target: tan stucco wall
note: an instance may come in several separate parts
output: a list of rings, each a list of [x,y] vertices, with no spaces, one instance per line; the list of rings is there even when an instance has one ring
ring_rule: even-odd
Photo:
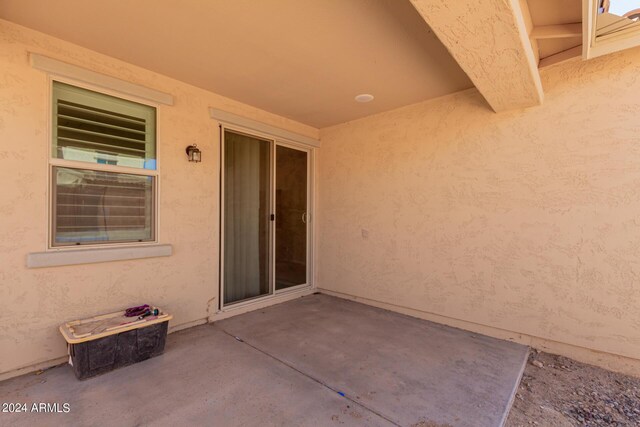
[[[546,98],[544,106],[495,115],[475,89],[323,130],[322,147],[318,152],[317,280],[320,288],[406,313],[529,343],[546,343],[560,353],[587,358],[579,349],[595,350],[591,361],[635,372],[640,355],[640,296],[638,250],[640,243],[640,164],[639,133],[640,49],[582,63],[578,61],[550,68],[543,73]],[[188,326],[212,317],[218,291],[218,128],[207,112],[208,107],[218,108],[312,137],[319,136],[314,129],[154,73],[0,20],[0,321],[0,376],[64,357],[66,349],[56,329],[61,322],[150,300],[176,315],[171,327]],[[35,52],[175,95],[176,105],[159,107],[160,195],[160,242],[174,245],[172,257],[27,270],[26,254],[45,250],[47,238],[48,81],[44,73],[29,67],[27,52]],[[196,166],[185,161],[184,146],[195,142],[203,149],[204,161]]]
[[[545,94],[544,106],[494,115],[475,89],[321,130],[322,148],[319,152],[319,220],[318,287],[408,313],[525,342],[552,342],[554,351],[585,358],[585,349],[622,356],[608,358],[610,367],[640,372],[640,270],[640,48],[583,63],[578,60],[542,71]]]
[[[208,108],[214,107],[308,136],[318,137],[318,130],[194,87],[7,22],[0,20],[0,180],[2,184],[0,202],[0,378],[10,372],[63,357],[67,350],[56,328],[61,322],[122,308],[135,303],[150,302],[161,306],[176,316],[171,324],[174,328],[205,320],[210,314],[208,307],[217,305],[218,285],[218,188],[219,136],[217,124],[209,117]],[[25,268],[27,253],[46,250],[47,237],[47,160],[50,142],[48,131],[49,103],[47,75],[29,66],[28,52],[36,52],[95,71],[172,94],[175,98],[175,106],[160,106],[158,127],[160,179],[160,243],[172,243],[174,252],[171,257],[36,269]],[[189,163],[184,152],[185,146],[196,142],[203,151],[203,163]]]

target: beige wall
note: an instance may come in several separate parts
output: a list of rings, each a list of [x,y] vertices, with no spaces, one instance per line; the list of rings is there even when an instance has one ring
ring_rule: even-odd
[[[175,315],[172,327],[205,321],[211,313],[207,308],[216,306],[218,291],[218,176],[219,148],[217,123],[209,118],[208,107],[218,108],[305,135],[317,138],[317,130],[151,72],[0,20],[0,239],[0,378],[17,369],[57,359],[67,354],[64,343],[56,328],[62,322],[145,302],[157,303]],[[98,72],[175,95],[175,106],[159,106],[160,225],[159,242],[173,244],[174,253],[172,257],[37,269],[26,269],[26,254],[47,249],[47,159],[50,141],[47,124],[50,115],[47,74],[29,67],[28,52],[36,52]],[[183,148],[196,142],[203,150],[203,162],[195,165],[187,161]]]
[[[543,106],[507,113],[493,114],[475,89],[321,130],[322,148],[319,152],[319,220],[318,287],[403,312],[523,342],[544,343],[552,350],[640,374],[640,155],[640,48],[583,63],[578,60],[542,71],[546,97]],[[625,357],[609,357],[601,352]]]

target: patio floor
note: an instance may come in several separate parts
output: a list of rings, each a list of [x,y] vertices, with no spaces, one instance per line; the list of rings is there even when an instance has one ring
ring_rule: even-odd
[[[0,413],[0,425],[82,425],[86,426],[189,425],[310,425],[501,426],[505,419],[527,358],[527,347],[479,335],[325,295],[313,295],[208,325],[200,326],[169,335],[164,355],[88,380],[77,382],[69,366],[58,366],[39,375],[30,374],[0,383],[0,402],[27,403],[30,409],[32,402],[70,403],[70,413]]]

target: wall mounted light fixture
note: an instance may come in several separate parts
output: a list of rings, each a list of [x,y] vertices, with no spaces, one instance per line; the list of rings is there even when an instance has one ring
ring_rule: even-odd
[[[188,158],[189,162],[201,162],[201,152],[199,148],[198,148],[196,144],[194,144],[186,147],[186,151]]]

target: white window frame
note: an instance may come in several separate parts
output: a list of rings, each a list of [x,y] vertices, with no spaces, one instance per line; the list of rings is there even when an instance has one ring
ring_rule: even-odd
[[[48,178],[47,191],[47,251],[76,251],[80,249],[103,249],[118,247],[145,246],[153,246],[159,244],[160,218],[159,204],[160,188],[161,148],[160,139],[160,112],[159,103],[154,102],[128,94],[83,82],[78,80],[54,74],[48,74],[48,95],[47,99],[48,105],[47,157]],[[52,148],[53,140],[53,82],[58,82],[99,93],[153,107],[156,113],[155,148],[155,170],[138,168],[60,159],[54,157]],[[70,168],[128,174],[153,177],[154,181],[153,190],[153,240],[146,241],[91,243],[76,245],[54,246],[53,214],[55,201],[53,199],[54,167],[66,167]]]
[[[640,45],[640,31],[637,26],[632,29],[624,30],[600,39],[596,39],[596,32],[599,0],[583,0],[582,26],[583,30],[582,51],[584,60],[590,59],[615,52],[638,46]]]

